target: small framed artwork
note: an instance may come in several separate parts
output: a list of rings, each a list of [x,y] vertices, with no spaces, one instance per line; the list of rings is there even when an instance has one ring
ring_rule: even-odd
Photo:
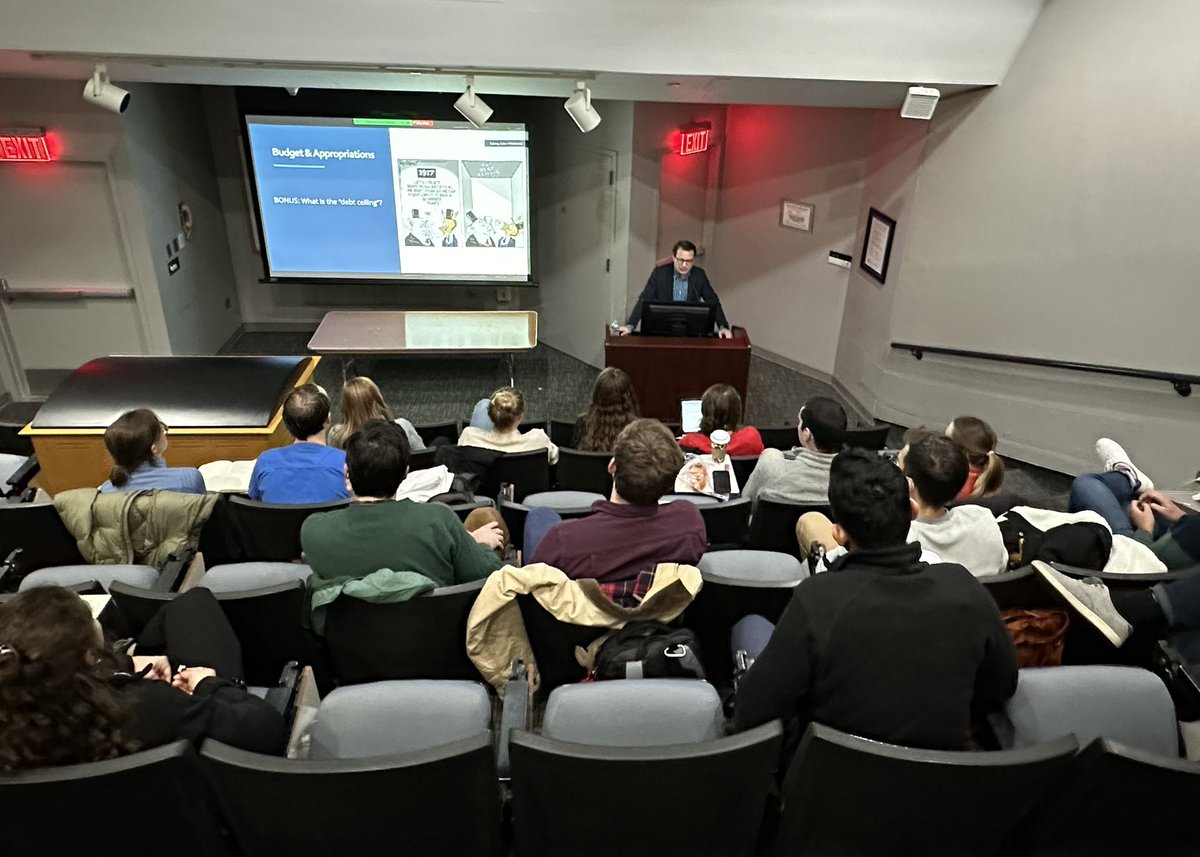
[[[883,284],[885,283],[894,236],[896,221],[874,208],[870,208],[860,265],[863,270]]]
[[[815,208],[813,204],[791,201],[784,199],[781,204],[780,225],[784,227],[806,232],[813,232],[813,219]]]

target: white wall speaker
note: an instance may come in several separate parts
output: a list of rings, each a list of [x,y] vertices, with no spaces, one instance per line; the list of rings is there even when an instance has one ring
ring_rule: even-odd
[[[902,118],[926,120],[930,120],[934,112],[940,97],[940,91],[935,88],[913,86],[909,88],[901,110]]]

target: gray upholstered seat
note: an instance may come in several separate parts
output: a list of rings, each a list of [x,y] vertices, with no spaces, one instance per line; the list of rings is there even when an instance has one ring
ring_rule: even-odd
[[[724,502],[720,498],[706,494],[694,493],[673,493],[664,495],[659,501],[660,504],[679,501],[689,502],[695,505],[715,505]]]
[[[726,550],[706,553],[701,559],[698,567],[706,578],[710,576],[718,578],[723,582],[745,586],[767,586],[794,585],[809,576],[807,567],[792,555],[780,552],[753,550]]]
[[[20,581],[19,590],[45,586],[71,586],[92,581],[96,581],[107,590],[113,581],[118,581],[146,589],[150,589],[159,578],[159,571],[151,566],[139,565],[96,565],[83,564],[47,567],[34,571]]]
[[[589,508],[595,501],[607,499],[604,495],[592,492],[568,490],[542,492],[527,495],[522,502],[527,507],[541,507],[550,508],[555,510]]]
[[[1015,695],[1006,703],[1005,712],[1012,727],[1013,747],[1025,747],[1073,734],[1082,747],[1098,738],[1106,738],[1145,751],[1169,757],[1178,756],[1177,726],[1173,702],[1165,686],[1157,676],[1146,670],[1127,666],[1088,665],[1021,669]]]
[[[709,683],[696,679],[632,679],[560,686],[549,695],[543,725],[543,735],[554,740],[598,746],[660,746],[712,740],[723,735],[723,718],[720,700],[716,691]]]
[[[243,591],[274,586],[296,580],[305,581],[311,573],[311,568],[305,564],[285,562],[248,562],[219,565],[207,570],[199,584],[215,593]]]
[[[412,752],[472,737],[488,731],[491,712],[490,700],[482,684],[465,681],[410,680],[406,681],[384,681],[338,688],[322,700],[310,731],[309,758],[316,760],[345,759]]]

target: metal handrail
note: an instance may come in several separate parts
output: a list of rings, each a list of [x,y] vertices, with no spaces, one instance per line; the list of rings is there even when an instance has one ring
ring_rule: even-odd
[[[891,348],[908,351],[919,361],[927,353],[1026,365],[1162,381],[1169,382],[1180,396],[1186,397],[1191,395],[1192,385],[1200,383],[1200,376],[1115,366],[983,352],[896,342],[891,342]]]
[[[57,300],[128,299],[134,296],[133,287],[85,288],[28,288],[24,289],[12,288],[5,279],[0,279],[0,296],[10,302],[17,299],[46,300]]]

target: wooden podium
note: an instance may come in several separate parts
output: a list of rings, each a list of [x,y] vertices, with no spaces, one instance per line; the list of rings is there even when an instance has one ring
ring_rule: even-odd
[[[310,382],[320,357],[296,357],[109,357],[90,361],[76,370],[55,389],[33,421],[20,432],[30,437],[42,468],[35,483],[52,495],[69,488],[96,487],[107,479],[112,464],[102,441],[106,427],[125,411],[142,407],[152,409],[169,428],[169,445],[165,458],[169,466],[197,466],[211,461],[255,459],[264,450],[292,441],[282,421],[282,403],[293,387]]]
[[[741,396],[744,409],[746,404],[751,348],[745,328],[734,327],[732,339],[646,336],[635,334],[621,336],[606,328],[605,345],[606,365],[623,369],[633,380],[643,415],[669,422],[678,422],[680,418],[680,400],[684,398],[700,398],[706,388],[717,383],[730,383]]]

